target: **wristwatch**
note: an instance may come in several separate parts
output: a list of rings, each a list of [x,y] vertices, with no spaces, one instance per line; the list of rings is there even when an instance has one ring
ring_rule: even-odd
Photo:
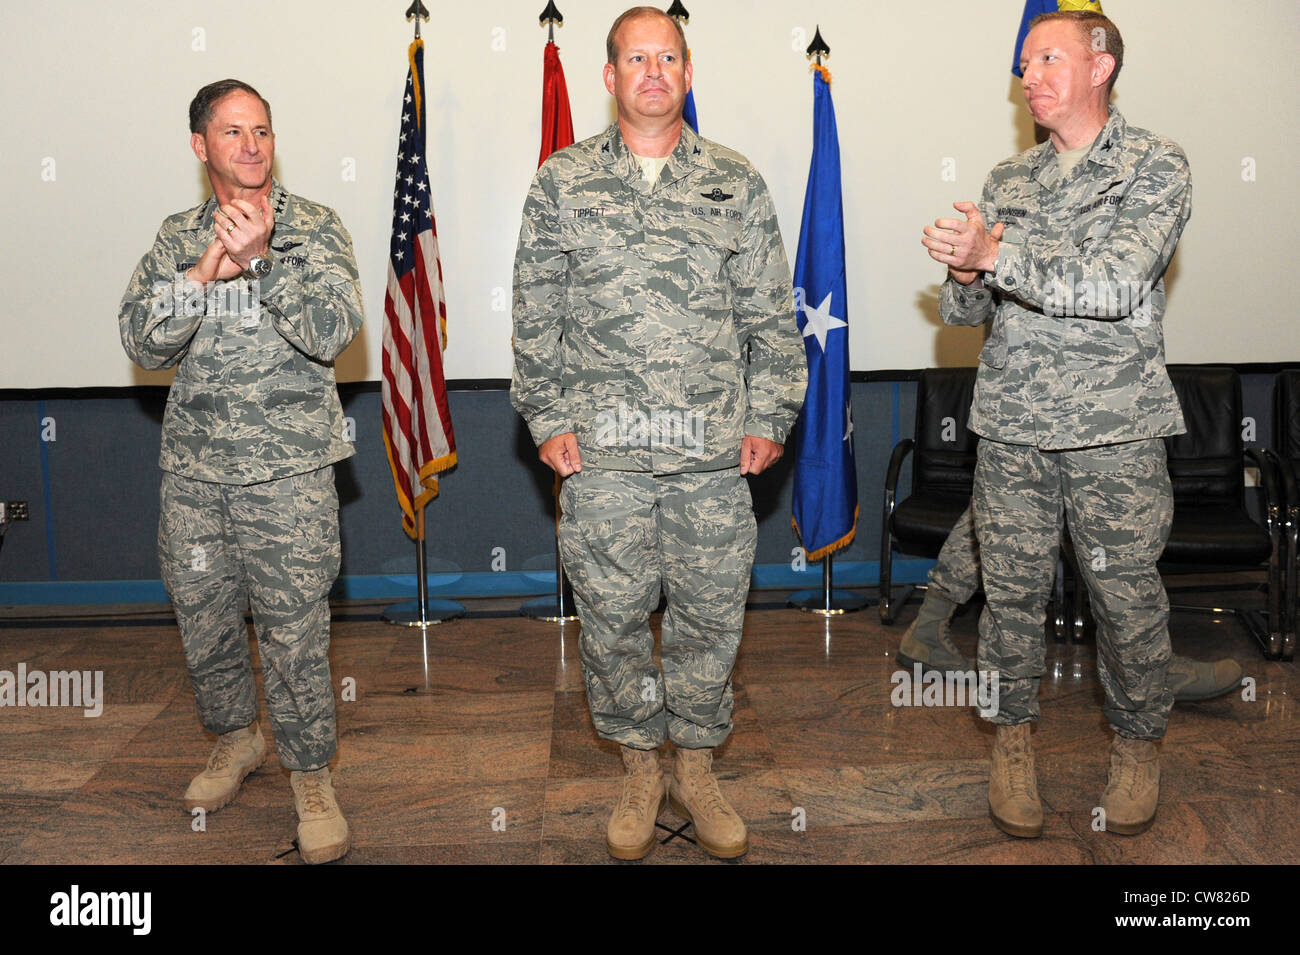
[[[250,261],[245,273],[249,278],[264,278],[272,271],[273,261],[269,252],[264,256],[254,256]]]

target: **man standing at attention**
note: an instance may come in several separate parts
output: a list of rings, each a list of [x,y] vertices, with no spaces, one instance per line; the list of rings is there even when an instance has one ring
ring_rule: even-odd
[[[145,369],[176,367],[162,430],[159,553],[161,575],[174,604],[201,721],[219,739],[205,767],[184,793],[185,809],[215,812],[233,800],[242,782],[265,758],[244,614],[251,604],[274,738],[281,763],[289,769],[298,817],[298,846],[305,862],[327,862],[347,853],[350,833],[336,801],[327,765],[337,749],[335,706],[328,659],[330,613],[327,595],[339,571],[338,502],[332,464],[350,456],[332,362],[355,337],[362,322],[362,301],[350,238],[333,210],[286,192],[272,177],[274,142],[269,104],[250,85],[225,79],[200,89],[189,107],[191,147],[206,170],[214,195],[199,206],[166,219],[130,281],[118,318],[126,354]]]
[[[1167,675],[1170,653],[1167,598],[1156,565],[1169,533],[1173,503],[1162,438],[1185,430],[1180,407],[1164,366],[1162,323],[1166,300],[1163,278],[1192,207],[1187,158],[1175,143],[1129,125],[1107,102],[1124,57],[1121,36],[1112,21],[1092,11],[1042,14],[1033,21],[1021,53],[1022,87],[1033,119],[1049,133],[1049,141],[995,166],[986,182],[981,203],[957,202],[966,219],[941,219],[924,230],[923,244],[950,272],[941,290],[940,311],[947,324],[993,324],[980,363],[969,427],[981,436],[972,504],[988,603],[980,621],[979,667],[999,672],[1000,694],[988,800],[993,821],[1012,836],[1038,837],[1043,823],[1030,738],[1045,655],[1044,620],[1064,515],[1090,594],[1097,623],[1098,671],[1105,698],[1104,712],[1114,732],[1108,785],[1100,797],[1107,831],[1135,835],[1152,825],[1158,802],[1159,768],[1155,741],[1164,736],[1173,699]]]
[[[654,847],[654,823],[665,800],[694,825],[699,844],[716,857],[737,857],[748,850],[746,827],[719,791],[711,753],[732,731],[732,670],[738,649],[756,541],[756,523],[745,475],[759,474],[780,458],[806,386],[806,364],[794,317],[791,278],[772,203],[762,177],[741,155],[697,136],[681,119],[692,72],[681,27],[654,7],[635,7],[618,16],[608,35],[604,85],[617,102],[617,119],[604,133],[553,154],[538,171],[526,200],[515,266],[513,404],[526,420],[543,461],[562,476],[560,546],[581,621],[581,657],[592,719],[599,736],[620,742],[625,771],[623,793],[608,824],[607,847],[615,858],[640,859]],[[662,591],[668,602],[662,625],[662,675],[655,664],[649,620]],[[670,739],[677,753],[666,788],[656,751]]]

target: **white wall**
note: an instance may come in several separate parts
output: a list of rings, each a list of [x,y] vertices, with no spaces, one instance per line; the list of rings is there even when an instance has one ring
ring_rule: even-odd
[[[137,370],[121,351],[115,317],[122,289],[164,216],[202,201],[207,183],[188,147],[187,104],[200,85],[232,74],[254,84],[274,105],[278,175],[288,189],[337,208],[355,239],[368,317],[362,337],[338,361],[341,380],[377,379],[396,132],[410,26],[401,18],[407,0],[225,0],[221,4],[80,0],[62,3],[6,3],[0,53],[4,123],[0,141],[0,261],[5,291],[0,333],[0,387],[114,386],[167,381],[168,375]],[[920,229],[957,199],[976,198],[990,165],[1033,142],[1009,66],[1022,0],[868,0],[692,0],[688,34],[696,67],[696,94],[703,134],[748,154],[768,180],[793,257],[810,152],[811,84],[803,49],[818,22],[829,44],[843,160],[853,367],[867,369],[974,363],[981,331],[942,328],[935,311],[940,270],[920,247]],[[1174,263],[1166,334],[1170,360],[1187,362],[1300,360],[1290,274],[1297,243],[1296,124],[1300,103],[1294,56],[1300,36],[1300,4],[1287,0],[1104,0],[1128,47],[1115,101],[1130,121],[1177,140],[1191,157],[1195,212]],[[428,3],[453,19],[426,26],[430,168],[448,297],[450,378],[507,377],[510,373],[508,291],[520,210],[538,152],[543,0],[484,0],[471,4]],[[603,129],[614,113],[599,78],[606,30],[627,0],[562,0],[566,23],[558,34],[579,139]],[[1242,181],[1244,158],[1255,160],[1256,181]],[[956,181],[941,178],[946,158],[955,161]],[[346,160],[355,160],[355,182],[342,178]]]

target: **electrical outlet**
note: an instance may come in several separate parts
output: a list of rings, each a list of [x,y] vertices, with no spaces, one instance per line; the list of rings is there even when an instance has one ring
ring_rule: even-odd
[[[11,501],[5,504],[0,519],[7,521],[29,521],[28,502],[24,501]]]

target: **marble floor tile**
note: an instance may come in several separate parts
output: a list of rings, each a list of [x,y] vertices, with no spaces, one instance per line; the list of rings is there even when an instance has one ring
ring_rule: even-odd
[[[883,627],[874,609],[829,620],[787,609],[750,609],[734,676],[734,731],[714,755],[721,788],[748,824],[752,848],[743,859],[721,863],[692,843],[693,827],[664,807],[656,849],[642,863],[609,859],[603,833],[622,783],[618,745],[597,737],[588,714],[575,624],[560,626],[513,616],[509,600],[481,604],[506,615],[470,617],[421,633],[384,625],[375,601],[335,606],[330,658],[338,702],[339,749],[332,767],[338,798],[352,828],[353,850],[340,864],[961,864],[1300,863],[1300,666],[1262,660],[1240,623],[1178,612],[1172,624],[1176,651],[1200,659],[1233,656],[1253,682],[1223,699],[1175,706],[1161,750],[1162,804],[1153,830],[1135,838],[1094,831],[1092,810],[1105,784],[1111,733],[1103,715],[1094,646],[1048,643],[1034,744],[1046,817],[1042,839],[1018,840],[997,830],[987,815],[988,770],[994,729],[968,706],[897,706],[897,643],[916,612],[915,602],[901,609],[896,624]],[[180,799],[216,741],[199,723],[170,609],[106,608],[103,619],[66,619],[0,613],[0,669],[102,669],[107,699],[103,715],[91,720],[70,709],[0,707],[0,863],[300,864],[289,775],[273,751],[231,804],[197,823]],[[975,653],[979,605],[956,616],[951,634],[963,653]],[[272,739],[255,655],[261,729]],[[757,603],[778,603],[783,595],[757,594]]]

